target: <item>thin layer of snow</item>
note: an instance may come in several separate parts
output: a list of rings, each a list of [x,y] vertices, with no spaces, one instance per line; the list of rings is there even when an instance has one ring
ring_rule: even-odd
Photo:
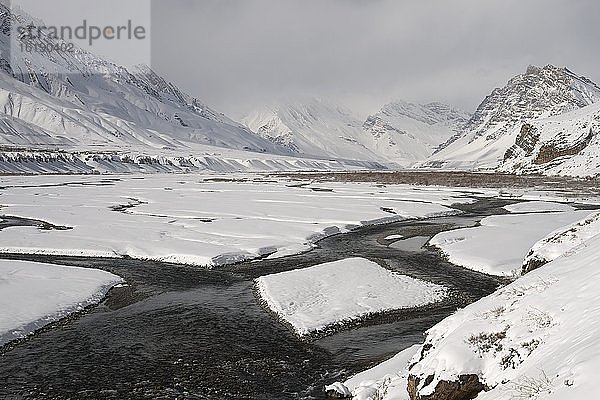
[[[269,308],[290,324],[300,336],[321,330],[331,325],[352,320],[377,312],[421,306],[441,300],[446,294],[446,289],[442,286],[416,279],[387,270],[376,263],[363,258],[349,258],[333,262],[321,264],[299,270],[295,270],[259,277],[255,281],[259,294]]]
[[[423,246],[425,246],[431,237],[425,236],[416,236],[413,237],[402,239],[394,242],[389,245],[389,247],[405,251],[414,252],[418,252],[423,251]]]
[[[101,270],[9,260],[0,260],[0,346],[12,340],[24,337],[38,329],[50,323],[65,317],[70,314],[101,301],[111,287],[124,281],[120,277]]]
[[[42,230],[32,226],[12,227],[0,230],[0,252],[118,257],[124,256],[209,266],[215,266],[272,254],[276,256],[301,252],[312,248],[315,241],[327,235],[344,232],[361,225],[457,213],[448,205],[475,201],[462,193],[444,189],[421,190],[407,186],[391,186],[384,189],[371,184],[358,184],[294,182],[247,175],[215,176],[158,174],[149,176],[122,176],[118,177],[70,176],[1,177],[3,215],[32,218],[72,228],[68,230]]]
[[[384,238],[384,240],[398,240],[404,238],[404,236],[403,235],[395,234],[394,235],[390,235]]]
[[[532,247],[536,242],[556,229],[579,220],[589,215],[591,211],[567,211],[555,213],[537,213],[491,216],[483,219],[480,227],[466,228],[443,232],[431,239],[430,244],[440,248],[452,263],[477,271],[493,275],[513,276],[520,273],[522,261]]]
[[[400,352],[390,359],[379,364],[372,368],[355,375],[347,380],[343,383],[337,382],[324,388],[327,391],[332,390],[350,397],[354,400],[371,400],[375,398],[381,400],[409,400],[407,389],[407,378],[409,362],[420,348],[420,345],[414,345]]]
[[[558,212],[573,211],[574,209],[571,205],[545,201],[528,201],[505,206],[503,208],[512,213],[520,213],[543,212]]]
[[[596,305],[600,304],[600,235],[595,236],[544,266],[522,277],[495,293],[457,312],[429,330],[425,345],[430,348],[423,359],[416,355],[413,361],[418,363],[409,371],[421,379],[420,395],[430,394],[440,380],[456,380],[460,374],[476,374],[484,384],[491,388],[489,392],[480,394],[476,399],[489,400],[506,400],[518,398],[534,398],[539,400],[562,399],[589,399],[597,397],[600,365],[600,308]],[[425,378],[433,376],[425,387]]]

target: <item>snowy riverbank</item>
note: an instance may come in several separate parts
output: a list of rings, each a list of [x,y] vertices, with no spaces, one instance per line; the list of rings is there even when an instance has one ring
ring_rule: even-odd
[[[102,300],[110,288],[122,282],[121,278],[104,271],[93,269],[44,264],[31,262],[7,260],[0,260],[0,347],[12,340],[22,338],[50,323],[57,321],[74,312],[80,311],[88,306],[96,304]]]
[[[537,260],[536,269],[517,279],[507,286],[446,318],[427,332],[424,346],[407,350],[413,354],[409,369],[393,364],[396,373],[386,370],[371,377],[367,385],[369,392],[353,383],[357,378],[330,387],[356,399],[381,399],[390,400],[428,398],[467,399],[497,400],[521,398],[552,399],[577,398],[593,398],[597,388],[596,372],[600,366],[600,329],[597,322],[600,317],[600,309],[594,305],[600,302],[600,274],[597,267],[600,260],[600,228],[598,214],[587,211],[579,221],[567,224],[545,235],[540,235],[528,251],[519,248],[521,261],[517,264],[526,266],[530,260]],[[501,244],[512,243],[506,235],[518,234],[519,229],[497,231],[486,237],[507,253],[490,251],[484,262],[498,264],[510,258],[516,260],[517,249]],[[536,203],[513,208],[512,212],[541,211]],[[466,247],[481,240],[481,236],[473,235],[461,239],[461,245]],[[476,270],[481,259],[470,258],[467,266]],[[549,214],[534,214],[542,221],[546,231]],[[574,212],[559,206],[551,208],[570,214]],[[529,228],[525,227],[529,242],[534,236]],[[508,215],[500,218],[528,217],[529,215]],[[521,224],[533,225],[536,221],[522,220]],[[484,224],[481,231],[487,232]]]

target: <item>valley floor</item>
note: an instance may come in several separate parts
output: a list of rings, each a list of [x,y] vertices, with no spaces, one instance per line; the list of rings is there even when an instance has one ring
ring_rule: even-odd
[[[403,221],[473,214],[485,199],[503,198],[497,211],[474,218],[471,225],[450,225],[425,237],[405,230],[382,234],[374,245],[386,247],[409,260],[419,256],[421,245],[427,241],[451,262],[473,271],[470,280],[482,273],[515,279],[527,266],[547,264],[486,298],[446,318],[427,332],[424,350],[416,349],[410,370],[402,366],[409,357],[407,350],[374,370],[336,386],[337,390],[361,399],[375,398],[375,392],[387,400],[405,398],[408,392],[397,389],[412,382],[413,396],[434,394],[438,386],[473,375],[487,391],[482,397],[536,379],[543,387],[538,396],[588,392],[591,384],[585,371],[596,364],[594,335],[572,331],[571,326],[595,325],[594,298],[597,230],[594,210],[600,203],[594,181],[478,174],[409,172],[401,173],[150,175],[90,176],[6,176],[1,178],[0,252],[6,257],[52,259],[56,265],[63,259],[115,260],[182,264],[240,275],[249,266],[265,266],[263,272],[252,269],[252,276],[266,307],[303,335],[329,329],[365,317],[378,319],[388,311],[415,308],[425,310],[438,304],[467,304],[469,299],[452,300],[457,293],[446,278],[434,278],[405,262],[369,260],[378,257],[357,251],[327,255],[328,259],[310,262],[310,256],[295,267],[268,269],[271,262],[316,248],[321,239],[356,229]],[[115,275],[92,269],[77,271],[71,267],[3,260],[0,279],[1,293],[20,292],[19,307],[8,307],[16,296],[0,296],[0,333],[5,340],[23,337],[58,318],[100,301],[108,288],[123,281]],[[555,361],[545,360],[543,354],[585,351],[588,356]],[[569,319],[561,316],[569,300],[559,295],[577,293],[577,307],[569,305]],[[543,380],[533,373],[531,367],[546,364]],[[568,350],[559,344],[567,337],[571,341]],[[43,286],[44,279],[57,285]],[[41,304],[32,299],[49,299]]]

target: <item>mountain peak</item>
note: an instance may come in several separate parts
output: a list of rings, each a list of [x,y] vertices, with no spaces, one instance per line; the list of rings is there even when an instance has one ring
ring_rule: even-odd
[[[563,72],[568,71],[568,69],[564,67],[559,67],[552,64],[546,64],[546,65],[542,67],[534,65],[529,65],[526,70],[526,74],[537,74],[541,73],[545,71],[550,72]]]
[[[568,69],[550,64],[543,67],[529,65],[526,72],[511,78],[504,87],[495,89],[480,105],[466,127],[468,131],[475,132],[476,137],[485,133],[492,139],[499,137],[509,128],[519,123],[532,119],[557,115],[583,107],[600,100],[600,87],[586,78],[579,77]]]

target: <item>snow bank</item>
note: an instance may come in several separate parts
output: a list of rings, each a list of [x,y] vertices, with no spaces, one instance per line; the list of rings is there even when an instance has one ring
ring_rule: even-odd
[[[121,282],[121,278],[104,271],[93,269],[53,265],[22,261],[0,260],[0,346],[12,340],[21,338],[50,323],[65,317],[70,314],[101,301],[111,287]]]
[[[420,349],[420,345],[414,345],[402,351],[390,359],[368,370],[362,372],[350,378],[343,383],[337,382],[324,388],[327,392],[332,391],[346,396],[351,397],[355,400],[369,400],[373,399],[386,400],[408,400],[407,383],[407,379],[409,362]]]
[[[535,244],[523,262],[522,268],[523,272],[528,272],[559,257],[564,254],[570,252],[584,244],[587,241],[600,233],[600,213],[593,213],[587,217],[570,225],[556,230]]]
[[[559,228],[579,220],[589,215],[591,211],[567,211],[558,213],[533,213],[485,217],[481,222],[481,226],[442,232],[431,239],[430,244],[440,248],[452,263],[474,270],[492,275],[509,276],[519,274],[523,259],[534,244],[540,239]]]
[[[269,308],[290,324],[300,336],[321,330],[334,324],[352,320],[374,313],[391,310],[421,306],[441,300],[447,291],[441,286],[416,279],[390,271],[371,261],[361,258],[350,258],[298,270],[289,271],[260,277],[255,280],[258,292]]]
[[[545,201],[526,201],[528,202],[523,202],[505,206],[503,208],[512,213],[520,213],[543,212],[560,212],[573,211],[574,209],[573,207],[567,204],[558,203]]]
[[[598,390],[597,374],[600,369],[600,306],[600,268],[600,237],[596,235],[589,240],[543,267],[520,278],[506,287],[452,315],[429,330],[424,348],[428,349],[424,357],[415,356],[410,373],[420,379],[419,395],[431,394],[440,380],[456,380],[460,374],[474,374],[492,390],[476,397],[485,400],[497,400],[521,398],[552,399],[587,399],[596,398]]]

